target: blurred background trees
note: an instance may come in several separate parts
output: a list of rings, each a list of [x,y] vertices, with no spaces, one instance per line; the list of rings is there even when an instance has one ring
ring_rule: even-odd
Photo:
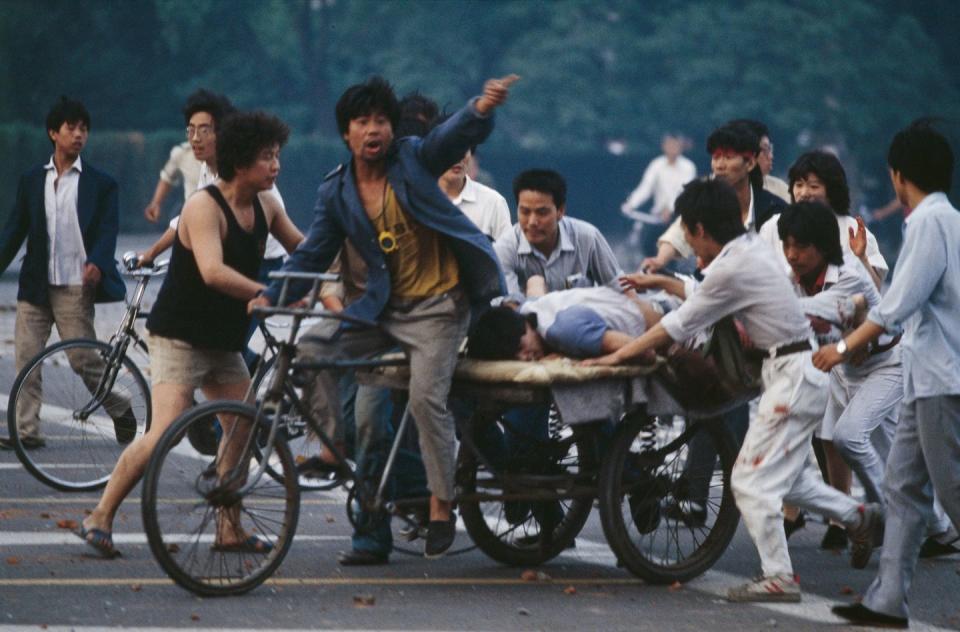
[[[826,145],[837,151],[851,175],[858,203],[877,207],[891,196],[885,173],[885,149],[893,132],[919,115],[938,114],[955,142],[960,118],[959,26],[960,4],[954,0],[845,0],[690,0],[554,0],[380,0],[4,0],[0,17],[0,143],[7,167],[0,176],[2,195],[12,202],[16,174],[48,154],[42,119],[47,107],[61,93],[84,99],[93,117],[90,157],[120,178],[125,230],[151,230],[140,216],[169,147],[182,136],[181,103],[198,86],[226,93],[239,107],[267,109],[283,117],[295,131],[284,159],[281,187],[301,225],[309,221],[313,194],[323,174],[344,158],[331,111],[339,93],[374,72],[390,79],[400,95],[416,89],[454,110],[480,89],[483,79],[512,71],[522,75],[488,145],[481,149],[481,163],[510,200],[509,183],[516,170],[536,164],[560,167],[570,181],[570,211],[611,230],[627,226],[615,210],[658,149],[661,133],[675,130],[693,139],[690,155],[704,173],[709,168],[703,140],[714,126],[730,118],[755,117],[769,124],[777,152],[774,173],[782,175],[800,151]]]

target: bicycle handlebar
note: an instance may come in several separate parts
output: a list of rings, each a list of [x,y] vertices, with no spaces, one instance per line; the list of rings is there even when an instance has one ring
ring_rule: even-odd
[[[141,266],[139,256],[136,252],[129,251],[122,254],[123,274],[136,278],[158,276],[166,273],[169,263],[169,259],[148,263]]]

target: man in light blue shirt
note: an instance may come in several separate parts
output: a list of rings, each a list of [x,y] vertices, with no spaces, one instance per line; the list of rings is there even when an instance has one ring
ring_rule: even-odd
[[[527,294],[527,285],[531,278],[543,277],[548,292],[576,287],[605,285],[615,290],[620,290],[618,279],[622,271],[610,246],[598,229],[587,222],[566,216],[566,182],[560,174],[552,170],[532,169],[520,173],[514,181],[513,188],[517,203],[518,223],[497,237],[494,248],[503,269],[509,295],[518,298]]]
[[[960,215],[947,198],[955,158],[945,138],[926,121],[918,121],[895,135],[888,153],[889,172],[899,201],[908,209],[904,243],[890,289],[860,327],[836,345],[822,348],[814,357],[815,366],[827,371],[885,332],[894,333],[903,327],[902,352],[904,391],[902,415],[888,459],[886,472],[887,520],[879,572],[860,604],[833,607],[834,613],[858,624],[908,627],[907,597],[926,526],[933,514],[933,494],[935,490],[954,526],[960,526],[960,249]]]

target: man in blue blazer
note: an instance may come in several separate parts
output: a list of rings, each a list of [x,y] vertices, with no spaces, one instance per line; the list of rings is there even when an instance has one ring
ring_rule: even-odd
[[[54,149],[49,162],[34,167],[21,176],[13,209],[0,235],[0,273],[6,270],[26,239],[26,251],[20,271],[15,336],[15,360],[17,372],[45,347],[55,323],[61,339],[96,337],[93,323],[95,302],[121,301],[125,295],[125,286],[119,274],[114,257],[118,230],[118,195],[116,181],[81,160],[80,155],[89,135],[90,116],[81,102],[62,96],[47,113],[46,129]],[[27,450],[45,446],[39,432],[40,383],[24,384],[25,396],[19,398],[16,412],[21,443]],[[136,423],[127,400],[113,395],[104,404],[114,421],[117,440],[125,444],[134,438]],[[102,363],[94,353],[91,357],[78,353],[70,358],[73,369],[83,375],[90,388],[95,386]],[[10,439],[0,437],[0,447],[11,449]]]

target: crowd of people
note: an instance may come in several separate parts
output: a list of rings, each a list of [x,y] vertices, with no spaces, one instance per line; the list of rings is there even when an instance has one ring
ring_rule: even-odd
[[[101,554],[114,557],[113,524],[118,507],[140,479],[159,437],[192,402],[195,388],[211,399],[243,399],[249,389],[254,308],[278,304],[282,287],[266,275],[272,270],[339,273],[341,281],[323,285],[319,298],[326,309],[379,323],[375,330],[332,319],[316,324],[297,343],[300,359],[357,359],[402,349],[411,366],[406,403],[344,371],[317,371],[304,381],[305,399],[332,444],[299,466],[306,476],[339,471],[347,454],[372,471],[383,457],[401,410],[415,420],[420,452],[399,467],[395,494],[430,495],[422,516],[425,557],[440,557],[455,540],[455,406],[447,400],[462,344],[475,358],[537,361],[557,353],[594,366],[646,361],[673,343],[692,344],[728,315],[736,319],[745,352],[762,359],[762,394],[753,411],[745,404],[714,421],[726,425],[741,445],[732,476],[733,495],[762,562],[758,578],[729,590],[730,601],[800,601],[801,594],[788,551],[788,538],[814,513],[832,520],[822,546],[851,549],[852,566],[865,568],[875,547],[883,546],[879,569],[862,602],[833,609],[854,623],[907,626],[907,598],[918,557],[960,553],[960,252],[960,216],[947,198],[954,164],[950,145],[930,121],[917,121],[895,134],[887,157],[891,182],[907,219],[902,253],[894,277],[864,221],[852,217],[846,175],[836,155],[818,150],[802,154],[789,169],[787,183],[770,175],[774,148],[765,125],[745,118],[721,125],[705,140],[712,174],[702,179],[682,152],[684,139],[671,135],[621,209],[641,225],[631,246],[651,250],[638,271],[626,273],[598,228],[567,213],[565,179],[553,169],[528,169],[513,180],[516,223],[502,194],[470,177],[477,154],[518,76],[487,80],[482,93],[448,116],[420,93],[399,100],[388,83],[377,76],[347,89],[336,103],[335,120],[350,157],[322,178],[312,223],[304,233],[289,219],[276,184],[288,128],[269,113],[237,111],[226,97],[200,89],[184,103],[187,142],[173,148],[145,214],[153,222],[174,186],[184,186],[183,210],[139,260],[146,265],[172,246],[170,269],[147,321],[153,394],[152,425],[138,438],[123,399],[106,402],[120,444],[127,444],[96,507],[86,516],[76,534]],[[0,270],[5,270],[26,240],[15,323],[17,370],[45,345],[55,323],[62,337],[93,336],[93,304],[125,296],[114,260],[118,225],[117,183],[79,157],[90,130],[90,115],[79,101],[63,98],[52,107],[45,123],[54,154],[20,179],[13,211],[0,234]],[[518,444],[547,434],[549,408],[533,405],[508,411],[502,434],[487,441],[492,452],[517,450]],[[339,559],[345,565],[385,564],[393,547],[389,517],[379,515]],[[229,551],[267,552],[273,544],[244,528],[237,513],[219,515],[214,547]],[[706,520],[706,491],[691,489],[664,512],[693,526]],[[563,518],[560,506],[507,504],[507,520],[520,523],[531,510],[546,533]],[[36,401],[17,411],[23,448],[44,449]],[[712,467],[716,455],[691,446],[687,468]],[[310,283],[293,281],[285,299],[295,303],[308,292]],[[850,495],[854,473],[863,490],[863,502]],[[652,198],[652,212],[638,212]]]

